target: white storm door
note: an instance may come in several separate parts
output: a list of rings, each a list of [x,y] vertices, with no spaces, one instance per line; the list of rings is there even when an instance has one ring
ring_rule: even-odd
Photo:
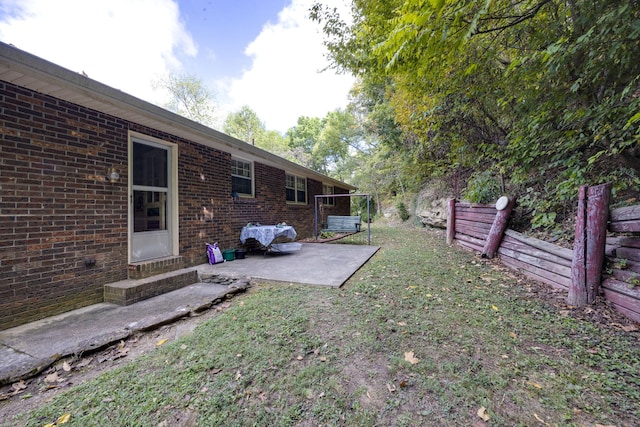
[[[164,257],[172,255],[172,229],[173,225],[171,183],[172,173],[171,169],[172,161],[169,147],[147,141],[132,140],[131,183],[131,192],[132,196],[130,217],[132,221],[131,244],[131,261],[135,262]]]

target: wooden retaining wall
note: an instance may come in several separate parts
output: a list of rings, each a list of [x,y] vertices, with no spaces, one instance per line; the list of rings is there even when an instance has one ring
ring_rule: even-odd
[[[455,202],[455,210],[454,221],[455,239],[462,245],[470,249],[482,252],[490,230],[497,212],[494,204],[474,204],[462,202]]]
[[[635,321],[640,322],[640,205],[611,210],[608,231],[612,233],[625,233],[621,236],[607,235],[606,255],[607,265],[605,270],[604,279],[601,285],[606,298],[614,305],[616,309]]]
[[[561,289],[568,289],[571,279],[571,270],[572,250],[565,248],[537,239],[525,236],[513,230],[506,230],[497,251],[502,262],[507,266],[521,272],[531,278]],[[454,220],[455,239],[463,246],[482,253],[497,212],[494,204],[473,204],[461,202],[456,202]]]
[[[587,289],[604,296],[619,311],[636,322],[640,322],[640,205],[610,210],[605,206],[604,214],[600,214],[608,232],[604,249],[606,268],[602,270],[603,261],[597,261],[598,269],[594,268],[597,283],[587,284]],[[576,227],[576,236],[582,228],[583,246],[576,245],[573,250],[565,248],[507,229],[501,238],[497,253],[503,264],[522,273],[531,278],[556,288],[568,291],[568,302],[572,305],[571,298],[572,290],[577,284],[584,287],[585,271],[588,277],[591,272],[587,260],[594,259],[588,251],[588,245],[600,246],[591,242],[594,228]],[[452,200],[449,205],[447,239],[450,244],[455,239],[459,244],[489,257],[486,248],[492,226],[499,216],[494,205],[457,202]],[[596,221],[591,221],[593,206],[585,204],[585,214],[581,216],[587,227]],[[585,196],[593,188],[591,199],[600,200],[599,194],[606,186],[583,188]],[[581,283],[575,282],[581,278]],[[607,211],[609,218],[606,222]]]
[[[571,282],[571,267],[573,255],[573,251],[538,239],[525,236],[513,230],[507,230],[498,250],[501,261],[506,265],[521,272],[531,278],[550,285],[555,288],[568,290]]]

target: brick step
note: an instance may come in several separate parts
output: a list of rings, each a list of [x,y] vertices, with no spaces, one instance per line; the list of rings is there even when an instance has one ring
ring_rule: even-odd
[[[198,274],[196,268],[187,268],[179,270],[173,271],[139,279],[129,279],[104,285],[104,301],[108,303],[112,303],[125,306],[193,284],[198,282]]]
[[[141,279],[154,276],[159,274],[177,270],[183,267],[183,257],[179,256],[171,256],[162,258],[138,262],[129,264],[128,271],[128,279]]]

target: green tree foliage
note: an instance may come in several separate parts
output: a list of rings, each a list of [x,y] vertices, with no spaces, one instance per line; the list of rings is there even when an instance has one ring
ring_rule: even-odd
[[[350,161],[351,152],[354,150],[358,151],[362,150],[360,126],[352,113],[345,110],[338,109],[327,113],[324,119],[305,117],[300,117],[296,125],[289,130],[286,137],[289,146],[295,154],[296,159],[300,164],[322,173],[332,175],[345,173],[344,163]]]
[[[171,97],[167,104],[163,105],[167,109],[190,119],[208,126],[214,125],[215,119],[215,102],[213,92],[204,84],[200,78],[190,74],[175,74],[171,73],[162,77],[157,81],[153,82],[154,88],[162,88],[168,91]]]
[[[640,13],[637,3],[624,0],[597,1],[577,0],[493,0],[466,2],[454,0],[353,0],[353,23],[345,23],[336,12],[319,4],[312,6],[311,17],[322,23],[333,65],[337,70],[352,72],[362,80],[357,105],[359,114],[368,116],[364,128],[384,144],[400,150],[411,159],[406,166],[417,176],[471,176],[474,171],[504,176],[507,190],[517,193],[523,203],[530,202],[532,217],[562,220],[562,215],[547,215],[573,203],[579,185],[613,181],[615,192],[640,185],[640,75],[637,60],[640,55]],[[397,129],[386,138],[384,129]]]
[[[229,113],[223,125],[223,131],[229,135],[252,144],[261,139],[264,132],[266,132],[266,128],[264,124],[259,118],[257,114],[249,106],[245,105],[235,112]]]

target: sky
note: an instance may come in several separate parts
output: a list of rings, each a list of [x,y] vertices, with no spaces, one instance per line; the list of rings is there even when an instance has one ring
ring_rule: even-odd
[[[84,72],[88,77],[142,99],[160,105],[166,103],[168,94],[152,84],[169,73],[195,75],[213,92],[218,109],[218,129],[228,113],[236,111],[247,104],[265,124],[266,128],[284,133],[296,124],[299,116],[323,117],[330,111],[346,107],[354,78],[349,75],[338,75],[331,70],[320,72],[329,65],[322,42],[323,38],[319,25],[307,17],[312,0],[0,0],[0,40],[75,72]],[[345,0],[321,0],[325,4],[345,9]]]

